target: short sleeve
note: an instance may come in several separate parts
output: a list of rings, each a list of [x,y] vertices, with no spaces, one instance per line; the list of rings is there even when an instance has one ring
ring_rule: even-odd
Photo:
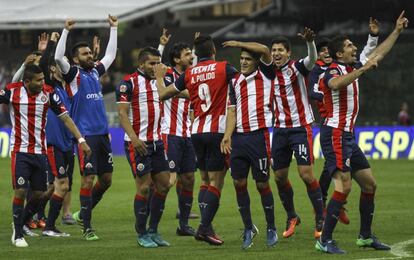
[[[300,60],[295,62],[294,65],[299,72],[304,76],[307,76],[308,75],[310,71],[308,70],[304,64],[304,59],[300,59]]]
[[[235,106],[237,101],[235,92],[234,87],[234,80],[231,80],[233,81],[229,83],[229,101],[228,106]]]
[[[230,83],[233,78],[238,72],[236,68],[235,68],[231,65],[230,64],[226,64],[226,82],[229,83]]]
[[[0,104],[9,104],[10,102],[11,91],[7,89],[1,89],[0,92]]]
[[[338,77],[340,76],[340,72],[338,68],[332,67],[334,68],[328,68],[325,72],[324,79],[323,79],[325,84],[328,86],[328,82],[333,78]]]
[[[179,77],[174,83],[174,87],[180,92],[185,90],[186,89],[185,78],[185,73],[182,73]]]
[[[264,63],[261,59],[259,62],[259,66],[260,70],[267,78],[272,80],[275,79],[276,75],[275,66],[273,62],[272,62],[269,64]]]
[[[116,102],[119,103],[130,103],[132,99],[132,84],[128,81],[122,80],[118,86],[116,88],[116,92],[115,90],[116,96]]]
[[[50,103],[50,109],[59,117],[67,113],[66,107],[64,105],[61,99],[57,93],[53,92],[52,91],[49,95]]]

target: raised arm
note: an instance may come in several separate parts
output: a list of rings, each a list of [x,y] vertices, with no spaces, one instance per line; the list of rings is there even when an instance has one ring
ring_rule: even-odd
[[[36,55],[35,54],[31,54],[27,56],[25,60],[21,66],[16,72],[13,76],[12,81],[12,83],[18,82],[22,80],[24,72],[25,69],[27,65],[31,63],[36,59]]]
[[[164,52],[165,47],[169,41],[171,36],[171,34],[168,34],[168,30],[165,28],[163,28],[163,31],[161,36],[160,37],[158,49],[159,53],[160,51],[161,57],[163,54],[163,50]]]
[[[270,51],[268,47],[262,44],[255,42],[249,42],[231,41],[227,41],[223,43],[222,44],[223,47],[234,47],[239,48],[246,49],[253,52],[261,54],[261,59],[264,63],[268,64],[272,62],[272,57]]]
[[[397,19],[395,28],[394,29],[384,41],[373,51],[371,55],[368,56],[368,60],[369,59],[375,58],[377,62],[380,62],[391,49],[395,43],[403,29],[407,27],[408,25],[408,20],[405,16],[404,18],[405,11],[402,11],[402,12]]]
[[[334,90],[338,90],[339,89],[347,86],[353,82],[362,75],[367,72],[377,67],[378,63],[376,58],[374,58],[367,60],[367,61],[362,67],[351,72],[345,75],[337,75],[338,71],[330,70],[325,73],[325,77],[330,74],[335,76],[329,79],[328,80],[328,87]]]
[[[48,42],[41,58],[39,62],[39,66],[40,66],[44,74],[45,79],[45,83],[51,86],[53,86],[53,84],[50,77],[49,63],[49,59],[52,53],[54,53],[56,48],[56,44],[59,38],[59,33],[57,32],[52,32],[52,33]]]
[[[68,61],[64,58],[66,48],[66,44],[67,38],[69,32],[73,27],[75,23],[75,21],[71,19],[67,19],[65,22],[65,27],[62,32],[61,36],[59,40],[56,48],[55,57],[54,57],[56,62],[59,66],[60,69],[63,74],[67,74],[68,73],[70,69],[70,65]]]
[[[375,19],[371,17],[370,16],[369,23],[369,33],[367,42],[362,51],[359,58],[359,60],[363,65],[367,61],[367,57],[372,53],[377,46],[378,42],[378,36],[380,27],[379,22]]]
[[[308,55],[304,60],[304,65],[308,71],[312,70],[317,59],[317,52],[314,40],[316,35],[315,34],[310,28],[306,27],[305,27],[303,32],[297,34],[300,38],[306,41],[307,47]]]
[[[106,50],[105,55],[100,61],[104,66],[106,71],[107,70],[115,59],[116,58],[117,46],[117,31],[118,21],[116,16],[114,16],[108,15],[108,21],[110,25],[110,35],[108,43]]]

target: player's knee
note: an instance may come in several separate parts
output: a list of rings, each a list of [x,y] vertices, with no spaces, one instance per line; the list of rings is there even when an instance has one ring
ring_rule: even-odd
[[[259,192],[259,193],[269,188],[269,183],[267,182],[256,182],[256,187]]]
[[[15,197],[19,199],[25,199],[26,195],[26,189],[21,188],[19,189],[15,189],[14,192],[14,197]]]
[[[247,187],[247,179],[234,179],[233,182],[235,188],[238,189],[245,187]]]

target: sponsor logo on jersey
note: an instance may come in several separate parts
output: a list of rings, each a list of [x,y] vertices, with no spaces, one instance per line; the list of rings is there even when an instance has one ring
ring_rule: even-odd
[[[100,100],[104,97],[103,96],[102,92],[98,92],[100,93],[90,93],[86,95],[86,99],[90,100],[91,99],[96,100]]]
[[[59,174],[64,175],[65,173],[66,172],[64,167],[62,166],[60,166],[59,170]]]

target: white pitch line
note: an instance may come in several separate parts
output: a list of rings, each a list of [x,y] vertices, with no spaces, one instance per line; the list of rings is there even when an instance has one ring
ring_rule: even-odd
[[[404,258],[413,257],[413,255],[409,252],[405,251],[404,248],[411,244],[414,244],[414,239],[411,240],[409,240],[397,243],[391,246],[391,250],[390,253],[395,256],[393,257],[388,257],[376,258],[372,258],[356,259],[359,260],[383,260],[400,259]]]

